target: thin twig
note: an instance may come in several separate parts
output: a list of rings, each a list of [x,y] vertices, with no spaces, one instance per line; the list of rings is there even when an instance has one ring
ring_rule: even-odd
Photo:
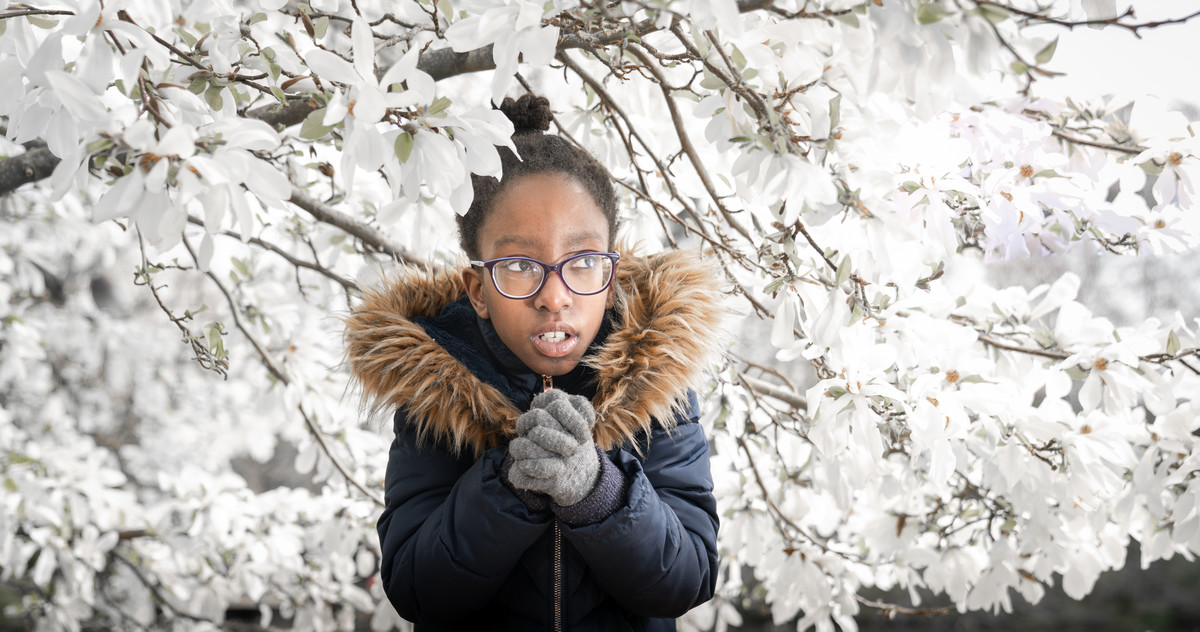
[[[323,266],[296,257],[276,245],[256,237],[252,237],[246,242],[272,252],[283,258],[295,267],[312,270],[338,283],[345,289],[349,291],[358,291],[359,289],[356,283],[334,272]],[[240,240],[242,236],[228,229],[222,229],[215,233]],[[204,221],[194,216],[188,215],[188,223],[207,228]]]
[[[1140,30],[1157,28],[1165,25],[1183,24],[1193,19],[1200,17],[1200,10],[1182,17],[1138,23],[1128,23],[1120,21],[1125,18],[1130,18],[1134,16],[1134,11],[1132,6],[1120,15],[1110,18],[1104,18],[1075,21],[1059,19],[1043,14],[1021,9],[995,0],[973,0],[976,5],[983,5],[992,6],[1035,22],[1057,25],[1072,30],[1079,27],[1087,27],[1108,26],[1127,29],[1137,37],[1141,37]]]
[[[1066,134],[1064,131],[1056,129],[1052,131],[1052,135],[1065,141],[1070,143],[1134,155],[1142,153],[1146,148],[1138,145],[1126,146],[1099,142]]]
[[[289,201],[305,211],[318,220],[340,228],[358,239],[375,250],[388,255],[402,262],[413,264],[420,263],[421,259],[415,255],[406,247],[384,235],[374,228],[344,213],[309,196],[298,189],[294,189]]]
[[[753,391],[757,391],[792,406],[795,410],[802,411],[807,411],[807,399],[785,388],[777,386],[766,381],[748,376],[738,371],[738,380],[740,381]]]
[[[642,61],[646,68],[655,78],[661,90],[682,148],[692,165],[706,191],[727,222],[745,238],[752,243],[755,241],[746,230],[732,217],[721,196],[717,191],[701,157],[692,143],[683,123],[683,119],[671,94],[670,86],[658,65],[641,46],[632,45],[628,48]]]
[[[915,608],[880,602],[865,598],[856,593],[854,596],[856,600],[866,606],[880,610],[883,615],[890,619],[899,614],[927,617],[943,616],[955,610],[955,606],[950,606],[927,608]]]
[[[273,358],[250,331],[241,316],[240,310],[231,292],[213,272],[207,270],[206,274],[222,293],[226,299],[236,326],[254,348],[269,372],[285,386],[291,383],[285,371],[277,365]],[[304,409],[301,403],[296,406],[304,419],[308,429],[327,457],[343,477],[345,481],[379,506],[384,506],[382,499],[355,479],[332,451],[319,428]],[[198,263],[198,257],[188,239],[184,236],[183,243],[192,259]]]

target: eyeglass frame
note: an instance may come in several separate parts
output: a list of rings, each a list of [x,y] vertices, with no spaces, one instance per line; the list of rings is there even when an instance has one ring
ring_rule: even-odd
[[[583,252],[566,258],[555,264],[549,264],[530,257],[520,256],[512,256],[502,257],[486,261],[468,261],[472,267],[486,269],[493,286],[500,295],[511,300],[524,300],[537,296],[544,287],[551,274],[558,274],[565,288],[572,293],[581,296],[590,296],[602,293],[609,288],[616,277],[620,254],[615,252]],[[536,289],[528,295],[520,296],[511,296],[500,289],[494,275],[494,266],[501,262],[514,260],[527,261],[540,265],[543,269],[543,277]],[[573,289],[562,274],[562,268],[568,263],[582,257],[596,255],[607,257],[612,263],[612,269],[608,280],[601,288],[593,292],[579,292]]]

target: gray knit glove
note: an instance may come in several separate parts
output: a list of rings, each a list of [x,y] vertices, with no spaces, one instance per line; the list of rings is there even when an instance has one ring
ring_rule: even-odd
[[[560,506],[574,505],[589,495],[596,485],[600,471],[599,457],[592,438],[592,428],[595,422],[595,412],[587,398],[552,389],[533,398],[530,410],[520,416],[517,421],[517,437],[510,442],[509,451],[514,460],[508,475],[510,483],[515,487],[549,495]]]

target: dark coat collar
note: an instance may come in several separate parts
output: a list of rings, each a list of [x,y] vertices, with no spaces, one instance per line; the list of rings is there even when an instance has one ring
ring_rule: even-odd
[[[465,292],[458,269],[407,267],[379,289],[366,291],[361,305],[346,319],[347,365],[374,409],[403,408],[421,438],[443,441],[457,450],[481,451],[514,437],[516,419],[529,405],[523,380],[536,377],[506,349],[497,354],[476,321],[473,308],[462,299]],[[689,389],[700,385],[706,370],[720,358],[725,342],[723,323],[726,314],[718,276],[709,263],[690,253],[672,252],[646,257],[623,257],[618,268],[616,300],[603,336],[590,348],[577,378],[586,379],[598,417],[594,438],[605,450],[624,443],[658,423],[669,428]]]

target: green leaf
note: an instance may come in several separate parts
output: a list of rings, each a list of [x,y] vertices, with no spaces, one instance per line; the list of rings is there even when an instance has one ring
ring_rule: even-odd
[[[247,21],[247,25],[253,25],[259,22],[266,21],[267,17],[266,13],[258,12],[251,16]]]
[[[1,36],[6,32],[7,24],[7,20],[0,20],[0,36]]]
[[[186,43],[189,48],[194,48],[197,42],[197,38],[182,28],[177,27],[172,30]]]
[[[322,122],[326,111],[325,107],[312,112],[306,117],[301,126],[300,134],[301,138],[308,140],[315,140],[323,137],[331,131],[333,127],[325,126]]]
[[[1058,42],[1058,38],[1057,37],[1035,55],[1035,60],[1039,65],[1048,63],[1054,56]]]
[[[249,277],[249,268],[245,259],[234,257],[231,260],[233,265],[242,276]]]
[[[449,98],[443,96],[438,98],[427,108],[426,113],[426,117],[439,117],[452,103]]]
[[[710,47],[709,41],[700,31],[693,20],[687,20],[687,24],[689,28],[691,39],[697,50],[701,59],[707,57]]]
[[[831,134],[840,125],[840,108],[842,97],[840,93],[830,100],[829,105],[830,126]]]
[[[739,71],[745,69],[747,61],[744,56],[736,46],[733,46],[731,57],[732,60]]]
[[[837,268],[836,277],[836,283],[840,285],[849,279],[852,272],[851,265],[851,260],[849,254],[848,256],[843,257]]]
[[[456,15],[452,6],[449,0],[435,0],[434,4],[439,12],[448,19],[452,16]]]
[[[1029,66],[1023,62],[1019,61],[1013,61],[1010,66],[1013,71],[1018,74],[1025,74],[1029,72]]]
[[[329,18],[327,17],[321,17],[314,21],[313,20],[314,35],[315,39],[323,39],[328,31],[329,22]]]
[[[220,359],[226,356],[221,335],[221,323],[212,323],[205,326],[205,343],[216,358]]]
[[[187,89],[194,94],[198,95],[204,92],[207,88],[207,79],[203,77],[200,77],[193,80]]]
[[[938,2],[926,2],[919,7],[917,11],[917,17],[920,24],[926,25],[938,22],[945,17],[946,13],[945,9]]]
[[[993,5],[984,4],[978,6],[979,13],[992,24],[997,24],[1006,20],[1011,16],[1007,9]]]
[[[223,106],[223,99],[221,95],[222,88],[214,86],[210,86],[205,92],[204,97],[209,106],[215,111],[220,111]]]
[[[702,78],[700,83],[701,87],[711,90],[716,91],[720,90],[726,87],[725,83],[719,79],[707,69],[704,69]]]
[[[777,278],[769,283],[764,287],[763,292],[773,296],[782,289],[783,285],[787,282],[787,278]]]
[[[686,90],[676,89],[671,91],[671,97],[677,100],[684,99],[694,102],[699,102],[702,98],[692,90]]]
[[[1181,346],[1179,339],[1175,331],[1173,329],[1169,331],[1166,348],[1167,353],[1172,356],[1177,356],[1180,350]]]
[[[394,146],[395,155],[401,163],[405,163],[409,158],[413,149],[414,141],[412,135],[407,132],[402,132],[396,139]]]
[[[287,98],[286,96],[280,88],[276,86],[271,86],[270,90],[273,95],[282,103],[286,102]]]
[[[114,142],[111,140],[106,138],[102,138],[91,142],[86,146],[85,151],[88,155],[96,154],[104,151],[114,146]]]
[[[55,28],[58,24],[58,20],[55,18],[42,15],[25,15],[26,18],[31,24],[40,28],[49,30]]]
[[[834,18],[854,28],[860,28],[860,23],[857,16],[854,12],[847,12],[843,13],[835,14]]]

